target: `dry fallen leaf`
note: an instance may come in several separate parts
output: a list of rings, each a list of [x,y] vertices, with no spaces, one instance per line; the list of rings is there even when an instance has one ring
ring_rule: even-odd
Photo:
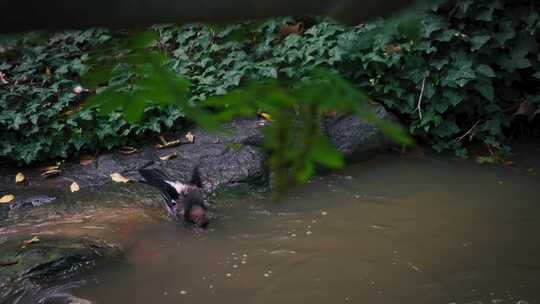
[[[180,140],[176,140],[172,141],[163,143],[165,144],[160,144],[156,145],[156,148],[161,149],[176,146],[180,144]]]
[[[40,175],[46,178],[53,177],[58,175],[62,173],[62,171],[58,169],[50,169],[45,171]]]
[[[89,165],[93,163],[93,159],[91,158],[84,158],[86,159],[81,159],[80,161],[80,165],[85,166]]]
[[[189,143],[193,143],[194,141],[194,136],[191,132],[190,130],[185,136],[185,137],[188,141]]]
[[[25,177],[23,173],[19,172],[19,174],[18,172],[15,178],[16,183],[22,183],[25,179]]]
[[[8,203],[14,200],[15,198],[15,196],[11,194],[7,194],[1,197],[0,198],[0,204],[7,203]]]
[[[164,161],[176,158],[178,156],[176,155],[178,154],[175,153],[171,154],[159,157],[160,159],[160,160]]]
[[[38,236],[34,236],[33,238],[26,240],[23,241],[24,246],[25,245],[29,245],[33,243],[39,242],[40,240]]]
[[[59,169],[59,165],[52,165],[54,166],[49,166],[42,169],[42,170],[47,171],[53,170],[57,170]]]
[[[73,182],[70,186],[71,193],[72,192],[78,192],[80,189],[79,185],[75,182]]]
[[[130,181],[130,179],[123,176],[119,173],[112,173],[110,176],[113,181],[119,183],[126,183]]]
[[[138,151],[137,150],[137,149],[133,147],[127,146],[126,147],[122,147],[119,151],[121,154],[128,155],[132,154]]]

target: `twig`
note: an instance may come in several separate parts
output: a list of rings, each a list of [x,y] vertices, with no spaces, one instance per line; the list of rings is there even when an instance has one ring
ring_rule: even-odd
[[[473,131],[478,124],[479,124],[480,120],[478,120],[466,133],[461,136],[460,136],[454,140],[456,140],[456,142],[459,142]]]
[[[425,76],[422,82],[421,90],[417,105],[417,112],[418,110],[420,120],[422,120],[423,116],[422,115],[422,111],[421,107],[422,105],[422,101],[424,93],[426,78]]]
[[[0,262],[0,267],[6,267],[18,264],[18,261],[10,261],[6,262]]]

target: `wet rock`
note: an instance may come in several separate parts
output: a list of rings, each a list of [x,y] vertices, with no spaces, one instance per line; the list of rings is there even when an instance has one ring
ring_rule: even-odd
[[[8,218],[10,209],[9,205],[5,204],[0,204],[0,221],[4,220]]]
[[[122,256],[122,252],[119,247],[100,240],[88,238],[75,238],[51,236],[39,236],[39,240],[26,245],[23,238],[17,238],[0,240],[0,283],[0,303],[12,303],[30,293],[34,292],[47,284],[68,278],[83,271],[100,266],[108,262],[116,260]]]
[[[9,205],[11,210],[28,208],[37,207],[43,206],[51,203],[55,201],[56,199],[55,197],[44,195],[37,195],[29,197],[22,199],[24,200],[18,200],[13,203]]]
[[[24,192],[38,187],[51,190],[42,193],[47,194],[54,190],[68,192],[70,183],[76,181],[82,189],[111,182],[110,174],[118,172],[125,176],[136,180],[140,178],[136,170],[149,162],[155,162],[154,166],[163,169],[172,178],[184,181],[190,180],[196,167],[198,168],[205,191],[212,192],[218,189],[241,186],[266,185],[268,180],[268,170],[265,163],[267,156],[261,147],[264,138],[263,125],[270,123],[260,119],[240,119],[224,125],[219,132],[212,133],[198,128],[191,131],[194,136],[194,143],[187,143],[183,140],[181,145],[160,150],[153,147],[140,148],[136,153],[126,155],[116,152],[101,155],[89,165],[84,166],[77,163],[68,163],[62,167],[63,172],[60,176],[46,179],[39,176],[39,170],[35,168],[34,172],[24,172],[29,178],[29,184],[15,187],[17,191]],[[323,123],[326,133],[339,150],[343,152],[349,160],[368,157],[371,152],[390,146],[391,142],[380,130],[354,116],[348,115],[337,115],[339,116],[325,118]],[[0,189],[12,189],[15,171],[13,167],[7,177],[0,178]],[[369,106],[383,120],[396,121],[394,117],[381,106]],[[175,154],[176,158],[160,162],[159,156]],[[168,139],[184,139],[184,132]],[[0,220],[4,214],[0,209]],[[22,204],[28,206],[34,204]]]
[[[42,289],[38,285],[27,282],[24,283],[25,287],[25,292],[13,299],[13,304],[91,304],[92,302],[88,300],[77,297],[69,293],[69,290],[84,285],[85,281],[80,281],[49,287]]]
[[[329,117],[325,119],[324,124],[326,133],[334,145],[351,161],[368,158],[372,153],[389,147],[393,142],[380,130],[373,125],[362,120],[356,116],[352,115],[338,115],[335,117]],[[397,123],[397,119],[383,107],[378,105],[371,105],[367,108],[384,121],[389,121]]]

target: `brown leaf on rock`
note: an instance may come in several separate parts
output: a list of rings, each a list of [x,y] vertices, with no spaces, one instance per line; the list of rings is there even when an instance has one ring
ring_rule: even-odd
[[[164,156],[160,156],[160,158],[159,156],[160,160],[164,161],[176,158],[177,156],[177,154],[175,153],[167,155]]]
[[[24,182],[25,178],[24,174],[21,172],[17,173],[17,174],[15,178],[15,182],[17,183],[21,183]]]
[[[41,169],[45,171],[54,170],[58,170],[60,166],[58,165],[51,165],[53,166],[48,166]]]
[[[94,159],[92,158],[82,158],[80,161],[80,165],[85,166],[92,164]]]
[[[54,177],[59,175],[63,172],[61,170],[57,169],[49,169],[51,170],[47,170],[41,173],[41,176],[47,178]]]
[[[29,245],[33,243],[39,242],[40,240],[38,236],[34,236],[33,238],[26,240],[23,241],[24,246],[25,245]]]
[[[133,154],[137,152],[137,149],[133,147],[129,146],[124,147],[120,148],[119,152],[122,154],[127,155]]]
[[[15,196],[12,194],[7,194],[0,197],[0,204],[9,203],[15,199]]]
[[[119,173],[112,173],[110,176],[113,181],[119,183],[127,183],[131,181],[130,179],[125,177]]]
[[[166,142],[162,144],[158,144],[157,143],[156,148],[161,149],[172,147],[176,146],[180,144],[180,140],[173,140],[175,141]]]
[[[185,137],[189,143],[194,143],[194,136],[190,130],[185,136]]]
[[[75,182],[73,182],[70,186],[70,190],[72,193],[77,192],[81,189],[80,188],[79,185]]]

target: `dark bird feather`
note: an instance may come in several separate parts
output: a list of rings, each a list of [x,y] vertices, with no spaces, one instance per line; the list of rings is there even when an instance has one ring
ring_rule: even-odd
[[[201,184],[199,175],[195,171],[190,183],[185,184],[177,181],[173,181],[164,173],[157,169],[140,169],[139,173],[144,178],[146,183],[160,190],[161,194],[165,201],[168,212],[176,219],[183,219],[189,222],[192,222],[199,226],[204,227],[208,224],[207,208],[204,202],[202,189],[196,185]]]

